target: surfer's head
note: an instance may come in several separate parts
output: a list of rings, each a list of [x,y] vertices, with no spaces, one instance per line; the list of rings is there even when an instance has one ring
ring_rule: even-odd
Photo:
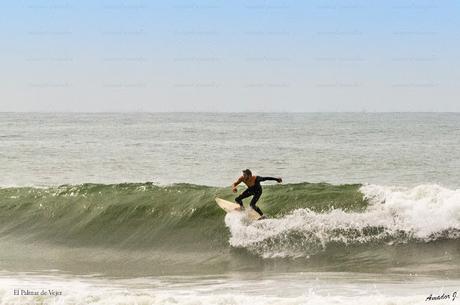
[[[243,173],[244,178],[248,178],[252,176],[252,172],[248,169],[246,169],[242,171]]]

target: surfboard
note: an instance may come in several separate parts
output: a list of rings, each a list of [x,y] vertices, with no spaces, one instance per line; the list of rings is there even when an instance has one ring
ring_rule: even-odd
[[[242,211],[239,210],[240,205],[220,198],[215,198],[216,203],[224,210],[228,213],[232,212],[245,213],[248,217],[249,219],[253,220],[257,220],[262,217],[255,211],[251,208],[248,208]]]

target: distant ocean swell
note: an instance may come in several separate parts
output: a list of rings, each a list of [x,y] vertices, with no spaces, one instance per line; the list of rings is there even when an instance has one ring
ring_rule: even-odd
[[[309,257],[328,250],[360,245],[368,246],[383,245],[429,243],[441,240],[455,242],[460,238],[460,190],[450,190],[437,185],[420,185],[414,188],[388,187],[373,185],[339,185],[303,183],[266,186],[259,205],[271,219],[250,223],[240,214],[226,214],[213,202],[216,196],[232,200],[234,196],[228,189],[188,184],[176,184],[169,186],[158,186],[150,183],[107,185],[96,184],[68,185],[47,188],[17,187],[0,189],[0,238],[27,241],[44,241],[48,243],[73,246],[118,248],[139,250],[156,248],[186,251],[197,251],[201,249],[224,249],[230,247],[246,250],[251,255],[266,258],[288,258]]]

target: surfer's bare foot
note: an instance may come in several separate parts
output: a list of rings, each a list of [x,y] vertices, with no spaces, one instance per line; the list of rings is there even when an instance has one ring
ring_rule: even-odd
[[[266,219],[268,218],[264,215],[263,215],[257,220],[261,220]]]
[[[240,206],[235,209],[235,210],[239,211],[243,211],[244,210],[244,206]]]

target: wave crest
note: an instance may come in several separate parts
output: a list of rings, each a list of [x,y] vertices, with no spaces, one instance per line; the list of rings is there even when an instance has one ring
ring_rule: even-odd
[[[417,242],[427,242],[439,239],[456,239],[460,237],[460,190],[451,190],[435,185],[421,185],[413,188],[389,187],[374,185],[365,185],[359,189],[369,204],[365,210],[357,212],[340,209],[335,209],[325,212],[316,212],[306,208],[294,210],[282,217],[249,223],[245,222],[242,214],[228,214],[226,218],[226,224],[231,233],[230,244],[235,247],[245,248],[252,252],[265,258],[282,257],[308,257],[324,250],[332,244],[348,245],[374,243],[385,243],[389,245],[396,243]]]

